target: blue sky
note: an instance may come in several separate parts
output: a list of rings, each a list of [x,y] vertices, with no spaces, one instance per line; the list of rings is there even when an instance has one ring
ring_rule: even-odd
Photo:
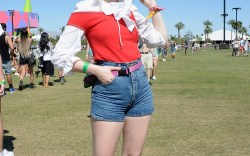
[[[179,22],[185,23],[186,28],[181,32],[182,36],[186,32],[190,30],[194,35],[199,35],[203,34],[204,27],[202,22],[209,19],[213,24],[213,31],[215,31],[223,28],[223,17],[220,16],[223,12],[223,4],[224,0],[157,0],[158,6],[166,8],[162,13],[164,20],[165,20],[169,36],[170,35],[177,35],[177,31],[174,25]],[[58,29],[66,24],[71,12],[74,10],[76,3],[81,0],[31,0],[32,7],[32,11],[40,15],[40,27],[44,28],[46,32],[47,31],[61,31]],[[249,32],[250,18],[250,0],[226,0],[227,9],[226,9],[228,16],[226,20],[235,19],[235,11],[232,11],[232,8],[237,7],[241,7],[241,9],[238,13],[238,20],[242,21],[244,26],[248,28]],[[10,9],[22,11],[26,0],[0,0],[0,10],[8,10]],[[148,14],[148,10],[140,4],[139,0],[134,0],[133,2],[139,9],[142,14],[146,16]],[[230,26],[226,25],[227,30],[231,30]]]

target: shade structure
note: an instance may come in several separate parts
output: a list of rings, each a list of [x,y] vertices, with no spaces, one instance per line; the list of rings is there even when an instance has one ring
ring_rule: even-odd
[[[39,26],[39,14],[35,13],[19,11],[14,11],[13,22],[13,26],[15,31],[16,30],[23,28],[38,28]],[[7,27],[7,32],[10,36],[14,35],[12,33],[12,18],[9,13],[9,11],[0,11],[0,23],[6,23]]]
[[[208,37],[210,41],[223,41],[224,30],[222,29],[215,31],[209,34]],[[232,30],[233,31],[225,30],[225,41],[230,41],[235,39],[236,37],[236,33]],[[238,33],[238,38],[242,38],[244,39],[248,38],[249,40],[249,36],[243,35]],[[205,37],[204,34],[202,37],[202,41],[205,41]],[[196,41],[196,39],[191,40],[194,41]]]
[[[32,12],[32,10],[30,0],[26,0],[26,1],[23,11],[26,12]]]

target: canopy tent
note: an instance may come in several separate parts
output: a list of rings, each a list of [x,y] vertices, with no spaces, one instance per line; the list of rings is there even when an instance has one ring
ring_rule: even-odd
[[[14,11],[13,22],[13,26],[15,31],[16,30],[23,28],[38,28],[39,26],[39,15],[36,13],[26,12],[18,11]],[[7,27],[7,32],[10,36],[14,35],[12,33],[12,18],[9,12],[10,11],[0,11],[0,23],[6,23]]]
[[[211,41],[223,41],[224,39],[224,31],[222,28],[221,30],[215,31],[208,35],[208,37],[210,40]],[[225,40],[228,41],[234,40],[236,37],[236,33],[233,31],[225,30]],[[243,35],[243,39],[250,38],[249,36]],[[238,38],[241,38],[242,36],[242,34],[238,33]],[[203,34],[202,39],[202,41],[205,41],[205,37]],[[196,39],[191,40],[194,41],[196,41]]]

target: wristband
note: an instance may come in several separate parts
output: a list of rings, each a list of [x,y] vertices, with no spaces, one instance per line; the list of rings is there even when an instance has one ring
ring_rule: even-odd
[[[149,8],[149,11],[161,11],[165,9],[166,8],[161,8],[156,5],[157,6]]]
[[[2,85],[6,84],[6,81],[0,81],[0,85],[1,85],[4,84]]]
[[[87,73],[89,67],[89,63],[86,62],[85,61],[82,69],[83,73]]]
[[[147,19],[149,19],[153,17],[156,13],[161,11],[165,9],[164,8],[160,8],[157,6],[149,8],[150,12],[147,17]]]

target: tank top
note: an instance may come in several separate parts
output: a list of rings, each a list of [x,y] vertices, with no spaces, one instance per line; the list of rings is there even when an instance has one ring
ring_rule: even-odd
[[[3,62],[10,61],[9,47],[8,43],[7,45],[5,39],[6,34],[2,34],[0,37],[0,47],[1,51],[0,49],[2,60]]]

